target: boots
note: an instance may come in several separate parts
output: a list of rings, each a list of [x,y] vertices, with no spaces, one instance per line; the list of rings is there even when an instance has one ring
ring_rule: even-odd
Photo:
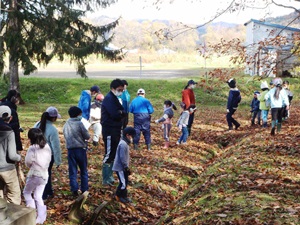
[[[278,133],[282,130],[281,129],[282,124],[280,123],[278,123],[277,126],[277,131]]]
[[[113,178],[111,178],[112,174],[112,164],[107,163],[103,163],[102,170],[102,184],[105,185],[112,185],[112,183],[111,182]]]
[[[271,123],[272,125],[271,134],[272,136],[275,135],[275,129],[276,121],[272,121]]]
[[[147,150],[151,150],[151,144],[147,144]]]
[[[34,208],[35,210],[36,206],[35,201],[34,199],[29,199],[31,200],[26,200],[26,207]]]
[[[169,148],[169,144],[171,144],[169,142],[165,142],[164,147],[162,148],[166,149]]]
[[[47,214],[47,209],[46,205],[38,205],[37,203],[37,213],[36,224],[43,224],[45,222]]]
[[[116,199],[123,203],[128,203],[132,201],[127,197],[127,189],[122,190],[121,188],[121,190],[117,190],[116,193]]]

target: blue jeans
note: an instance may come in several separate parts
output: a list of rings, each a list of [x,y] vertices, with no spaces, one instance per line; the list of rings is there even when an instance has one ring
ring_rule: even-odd
[[[268,114],[269,110],[261,110],[261,114],[262,120],[265,124],[266,123],[268,118]]]
[[[179,139],[178,141],[179,143],[183,142],[183,143],[187,142],[188,134],[188,128],[186,127],[182,127],[182,134]]]
[[[78,166],[80,170],[81,188],[80,188],[82,193],[88,190],[88,181],[87,160],[87,156],[86,149],[81,148],[78,148],[74,149],[68,149],[68,155],[69,175],[71,191],[78,191],[79,187],[77,180],[77,174],[78,170],[77,166]]]

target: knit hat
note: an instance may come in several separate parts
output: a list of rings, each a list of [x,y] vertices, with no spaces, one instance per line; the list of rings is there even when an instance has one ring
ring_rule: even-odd
[[[263,81],[260,86],[261,89],[269,88],[268,87],[267,81]]]
[[[92,92],[100,93],[100,89],[99,86],[95,85],[91,87],[90,90]]]
[[[145,94],[145,90],[141,88],[137,91],[138,96],[140,94]]]
[[[46,113],[47,111],[50,117],[54,117],[61,118],[61,116],[58,112],[57,108],[56,108],[52,106],[51,106],[47,108],[46,111]]]
[[[79,107],[75,106],[73,106],[69,108],[68,113],[71,118],[74,118],[78,116],[82,113],[82,111]]]
[[[1,106],[0,107],[0,118],[4,118],[3,119],[7,118],[11,116],[11,109],[7,106],[3,105]]]
[[[227,81],[227,82],[230,88],[235,88],[236,87],[236,83],[235,79],[232,78]]]

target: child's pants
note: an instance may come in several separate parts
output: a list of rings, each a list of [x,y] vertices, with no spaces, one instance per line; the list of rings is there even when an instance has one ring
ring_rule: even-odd
[[[169,140],[170,131],[172,126],[171,124],[163,124],[163,132],[164,140],[167,142],[169,142],[170,138]]]
[[[231,110],[227,113],[226,117],[229,128],[232,128],[233,124],[236,126],[239,126],[239,123],[232,117],[236,110],[234,109],[229,109]]]
[[[181,142],[186,143],[187,142],[188,134],[188,128],[186,127],[182,127],[182,134],[179,139],[178,142],[181,143]]]
[[[101,134],[102,132],[102,127],[100,123],[100,122],[96,123],[95,123],[91,125],[94,133],[93,136],[93,141],[98,142]]]
[[[263,123],[267,123],[268,115],[269,110],[261,110],[261,115]]]
[[[26,205],[30,207],[35,208],[35,203],[33,206],[33,199],[37,205],[44,205],[44,202],[42,198],[43,192],[47,182],[47,179],[43,179],[42,177],[31,176],[27,178],[25,187],[23,191],[23,193],[26,203]],[[32,192],[34,195],[34,200],[32,197]]]
[[[116,171],[117,177],[118,175],[119,183],[119,184],[117,188],[116,195],[119,197],[127,198],[127,193],[128,177],[128,173],[125,171]]]
[[[258,124],[260,124],[261,116],[261,110],[257,110],[259,111],[253,111],[252,116],[252,121],[251,121],[253,125],[255,123],[255,119],[257,116]]]

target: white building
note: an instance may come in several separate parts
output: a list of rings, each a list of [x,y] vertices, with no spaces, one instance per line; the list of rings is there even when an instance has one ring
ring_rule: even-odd
[[[243,25],[247,26],[246,27],[246,41],[245,45],[246,49],[246,64],[245,73],[251,75],[268,76],[273,77],[271,76],[281,75],[283,71],[289,70],[295,67],[295,65],[299,65],[299,59],[295,55],[291,54],[294,44],[293,45],[294,36],[300,34],[300,29],[280,25],[252,19]]]

